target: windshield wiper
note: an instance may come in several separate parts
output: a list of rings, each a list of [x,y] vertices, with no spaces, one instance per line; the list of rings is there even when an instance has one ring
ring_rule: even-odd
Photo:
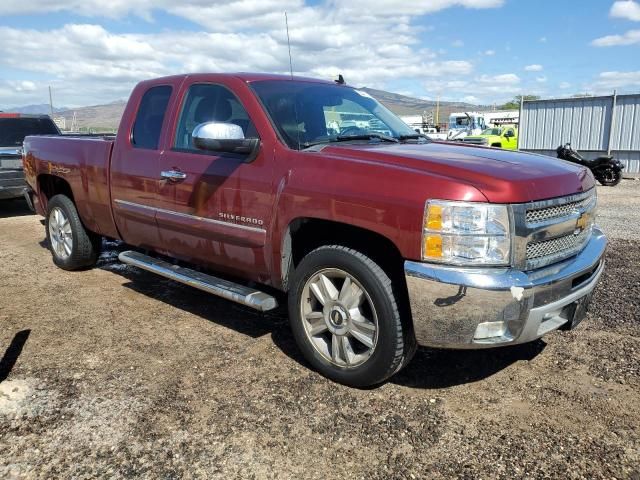
[[[364,140],[378,139],[382,141],[397,143],[400,141],[396,138],[388,135],[377,133],[372,132],[372,133],[361,134],[349,135],[338,135],[335,141],[337,141]]]
[[[401,141],[407,140],[411,140],[415,139],[416,140],[421,139],[430,140],[428,136],[418,133],[414,133],[416,134],[401,135],[397,138]]]
[[[338,136],[314,142],[306,142],[301,145],[305,149],[315,146],[325,144],[337,142],[342,142],[354,140],[366,140],[377,139],[383,141],[395,143],[399,143],[398,139],[394,137],[379,133],[370,133],[365,134],[345,135],[338,135]]]

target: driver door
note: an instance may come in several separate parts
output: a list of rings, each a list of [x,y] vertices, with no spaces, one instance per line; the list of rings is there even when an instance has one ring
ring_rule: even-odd
[[[172,208],[159,211],[156,218],[162,243],[170,256],[232,273],[248,275],[257,280],[267,275],[266,245],[274,200],[273,183],[273,153],[261,148],[256,158],[248,164],[246,155],[197,149],[193,143],[192,132],[197,125],[208,122],[232,123],[241,127],[246,138],[257,138],[258,134],[246,110],[238,98],[224,84],[192,83],[188,88],[175,129],[173,144],[161,154],[160,163],[164,172],[177,172],[177,176],[163,181],[164,189],[172,195]]]

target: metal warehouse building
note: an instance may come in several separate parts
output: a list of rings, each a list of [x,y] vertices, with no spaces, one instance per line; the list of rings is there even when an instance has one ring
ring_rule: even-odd
[[[560,145],[568,142],[587,158],[594,158],[601,155],[610,154],[624,163],[625,167],[624,174],[640,175],[640,94],[626,95],[614,95],[606,96],[524,101],[521,106],[520,117],[519,148],[524,151],[556,156],[556,148]]]

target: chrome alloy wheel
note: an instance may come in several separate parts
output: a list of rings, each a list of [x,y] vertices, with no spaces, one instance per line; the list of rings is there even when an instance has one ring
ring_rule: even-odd
[[[340,367],[352,368],[363,364],[374,352],[378,338],[378,321],[376,311],[370,296],[359,282],[352,276],[343,270],[330,268],[322,270],[312,275],[304,286],[301,298],[301,316],[306,334],[314,348],[328,361]]]
[[[48,221],[49,235],[52,248],[58,258],[64,260],[66,259],[71,255],[73,244],[72,232],[69,220],[63,210],[58,207],[54,207],[49,214],[49,223]]]

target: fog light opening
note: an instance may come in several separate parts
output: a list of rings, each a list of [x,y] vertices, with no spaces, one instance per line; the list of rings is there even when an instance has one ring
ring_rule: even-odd
[[[485,322],[478,324],[474,336],[474,340],[481,340],[493,338],[500,337],[504,336],[507,330],[507,326],[506,322],[502,321],[495,321],[493,322]]]

